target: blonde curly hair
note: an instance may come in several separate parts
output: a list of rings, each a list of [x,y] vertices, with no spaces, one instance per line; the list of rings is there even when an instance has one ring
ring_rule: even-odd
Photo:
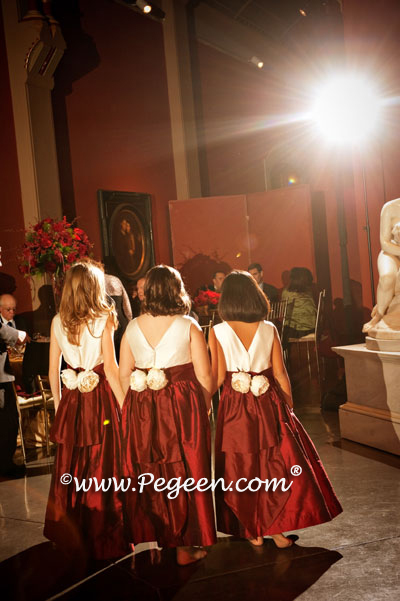
[[[74,345],[79,345],[82,326],[87,326],[92,335],[91,324],[95,319],[108,315],[112,318],[115,329],[117,325],[117,320],[115,308],[112,300],[108,298],[105,290],[104,271],[94,262],[85,260],[76,263],[67,271],[63,288],[59,312],[62,325],[67,335],[68,341]]]

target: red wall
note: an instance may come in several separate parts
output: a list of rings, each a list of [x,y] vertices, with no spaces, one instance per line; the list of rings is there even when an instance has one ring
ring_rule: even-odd
[[[314,247],[311,208],[311,198],[309,186],[303,185],[255,194],[195,199],[170,202],[170,216],[173,247],[174,264],[183,271],[189,288],[192,293],[200,286],[211,281],[212,273],[219,267],[225,271],[236,268],[247,269],[250,262],[260,262],[264,270],[264,281],[282,289],[282,273],[296,266],[308,267],[315,274]]]
[[[79,223],[95,244],[95,255],[101,256],[101,245],[97,201],[97,189],[151,193],[153,200],[153,226],[156,260],[170,262],[170,250],[167,214],[167,201],[176,196],[163,42],[162,25],[115,3],[98,0],[95,9],[91,0],[80,0],[81,20],[68,18],[61,25],[67,44],[67,50],[56,72],[55,115],[58,147],[69,145],[69,152],[60,168],[63,200],[69,208],[74,201]],[[65,106],[61,92],[65,93]]]
[[[0,269],[0,293],[10,291],[9,286],[12,281],[9,277],[15,278],[16,288],[15,294],[18,301],[18,308],[19,312],[31,310],[32,306],[30,291],[27,281],[19,274],[17,256],[19,249],[24,241],[24,225],[22,204],[18,166],[13,114],[3,25],[2,12],[0,8],[0,128],[1,134],[0,157],[0,170],[1,192],[0,245],[2,249],[2,261],[3,265]]]
[[[371,234],[372,255],[374,268],[375,289],[378,281],[376,262],[380,248],[379,235],[380,212],[384,202],[400,196],[400,148],[398,142],[400,135],[400,64],[398,59],[400,50],[400,3],[396,0],[373,0],[368,3],[368,11],[364,0],[347,0],[343,3],[346,50],[348,64],[351,68],[366,71],[372,80],[380,89],[382,97],[390,101],[384,111],[384,120],[374,140],[370,140],[360,151],[355,153],[353,162],[355,183],[355,217],[354,230],[358,239],[358,249],[363,287],[363,304],[371,307],[370,276],[366,235],[364,228],[366,222],[364,189],[362,171],[364,166],[366,178],[366,188]]]

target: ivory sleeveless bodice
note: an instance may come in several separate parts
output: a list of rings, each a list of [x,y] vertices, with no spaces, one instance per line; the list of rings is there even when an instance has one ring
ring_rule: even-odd
[[[190,329],[193,324],[200,329],[200,327],[194,319],[185,315],[176,315],[172,322],[156,346],[152,347],[147,340],[141,329],[137,318],[133,320],[128,324],[125,334],[134,358],[136,367],[139,368],[150,368],[155,367],[161,369],[167,368],[192,362],[190,347]]]
[[[240,339],[231,327],[226,321],[213,327],[217,339],[221,346],[225,357],[227,371],[245,371],[260,372],[271,367],[271,356],[274,338],[275,327],[271,322],[265,321],[261,321],[248,350],[247,351]]]

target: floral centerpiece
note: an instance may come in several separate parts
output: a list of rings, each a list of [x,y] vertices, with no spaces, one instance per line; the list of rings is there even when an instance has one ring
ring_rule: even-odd
[[[194,303],[197,310],[200,309],[200,313],[203,311],[207,312],[208,309],[215,310],[217,309],[218,304],[220,296],[220,293],[215,291],[209,290],[200,290],[198,294],[194,299]]]
[[[48,274],[52,276],[55,295],[61,293],[62,281],[65,273],[74,262],[81,258],[89,255],[93,246],[85,232],[66,220],[65,216],[59,221],[49,218],[44,219],[27,229],[25,233],[25,242],[22,248],[22,254],[19,268],[21,273],[27,277]]]

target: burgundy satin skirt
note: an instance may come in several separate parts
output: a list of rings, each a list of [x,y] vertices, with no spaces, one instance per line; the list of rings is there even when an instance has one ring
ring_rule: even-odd
[[[94,483],[88,491],[76,491],[74,479],[70,484],[62,484],[60,478],[65,474],[69,474],[80,482],[85,479],[87,484],[90,478],[96,477],[99,484],[104,479],[115,477],[117,481],[121,478],[120,410],[117,402],[105,377],[103,364],[93,369],[100,377],[99,385],[91,392],[84,393],[64,387],[61,399],[50,434],[51,441],[58,443],[54,464],[43,535],[69,552],[82,552],[96,559],[110,559],[120,557],[130,551],[124,534],[122,498],[111,485],[108,491],[95,490]]]
[[[208,417],[202,390],[195,376],[192,363],[165,369],[169,384],[160,391],[145,390],[139,393],[129,388],[122,413],[123,451],[123,467],[125,477],[130,477],[135,491],[129,490],[125,494],[127,521],[130,541],[136,544],[143,542],[158,541],[159,545],[165,547],[200,545],[211,545],[216,542],[215,523],[211,490],[205,492],[181,490],[175,499],[168,498],[169,491],[156,491],[152,485],[143,486],[143,492],[139,492],[138,476],[146,473],[154,475],[155,480],[162,477],[167,482],[179,477],[182,484],[187,478],[192,478],[197,482],[202,478],[211,479],[210,458],[210,434]]]
[[[219,405],[215,447],[216,465],[216,478],[224,478],[225,484],[233,482],[232,490],[223,491],[219,486],[216,492],[217,529],[224,533],[251,538],[299,529],[327,522],[340,513],[342,509],[314,446],[302,425],[280,395],[271,368],[260,373],[269,379],[270,386],[266,393],[258,397],[251,393],[243,394],[235,391],[231,385],[232,372],[227,372]],[[268,481],[285,479],[284,486],[270,487],[267,491],[264,484],[258,491],[237,492],[235,483],[242,477],[249,481],[255,478]],[[237,486],[244,488],[247,484],[242,480]],[[292,480],[293,484],[287,490],[283,490]]]

